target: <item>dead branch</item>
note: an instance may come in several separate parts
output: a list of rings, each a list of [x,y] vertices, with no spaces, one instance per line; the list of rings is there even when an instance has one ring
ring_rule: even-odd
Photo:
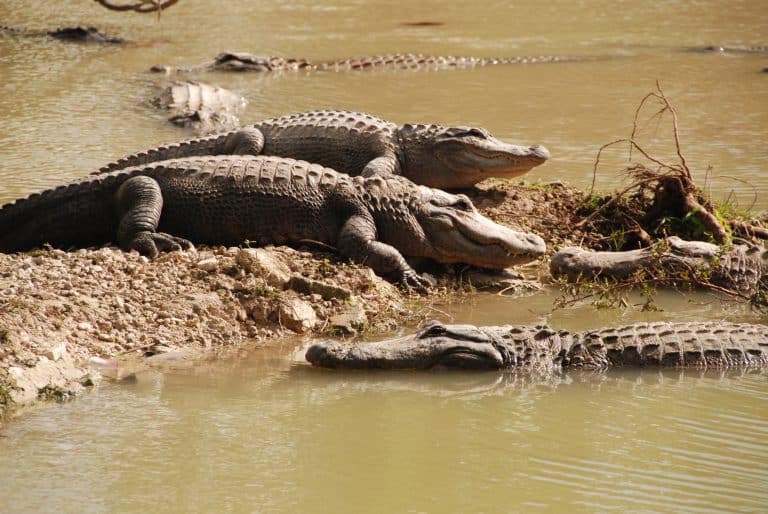
[[[142,13],[159,12],[168,8],[175,4],[180,0],[137,0],[131,3],[113,3],[109,0],[94,0],[105,8],[116,11],[132,11]]]
[[[730,221],[730,225],[734,230],[753,238],[768,240],[768,229],[761,227],[745,223],[741,221],[737,220]]]
[[[628,155],[631,161],[634,150],[638,152],[648,161],[658,167],[655,171],[641,165],[634,166],[627,169],[636,179],[627,187],[613,195],[611,199],[601,205],[574,226],[583,227],[608,208],[612,206],[628,195],[638,196],[656,183],[653,206],[666,208],[678,206],[684,217],[695,217],[711,235],[712,239],[719,244],[726,244],[730,242],[730,234],[711,211],[707,201],[697,198],[698,189],[693,180],[693,176],[681,149],[677,113],[657,81],[655,91],[649,93],[643,97],[635,111],[630,137],[616,140],[602,146],[598,151],[593,169],[592,186],[589,194],[590,198],[594,191],[598,167],[603,151],[610,147],[620,143],[629,143]],[[652,116],[660,117],[666,112],[670,113],[673,134],[678,163],[671,163],[663,161],[644,149],[637,139],[640,115],[647,103],[652,100],[659,102],[662,107]],[[647,235],[648,229],[640,227]],[[658,196],[663,195],[663,202]]]

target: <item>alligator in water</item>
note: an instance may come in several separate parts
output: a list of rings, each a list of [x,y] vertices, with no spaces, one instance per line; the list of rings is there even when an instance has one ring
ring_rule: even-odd
[[[413,124],[398,125],[364,113],[341,111],[313,111],[269,119],[238,130],[163,146],[131,155],[103,167],[100,171],[105,172],[161,160],[192,156],[227,154],[275,155],[314,162],[351,175],[375,176],[402,175],[419,184],[446,189],[467,188],[489,177],[516,177],[545,162],[549,157],[548,149],[538,145],[527,147],[512,145],[495,138],[482,128]]]
[[[129,43],[125,39],[110,36],[91,26],[80,26],[64,27],[51,30],[34,30],[22,28],[4,26],[0,26],[0,34],[4,33],[12,35],[27,36],[49,37],[65,41],[71,41],[89,43],[124,44]]]
[[[235,245],[247,242],[261,245],[318,242],[335,247],[342,256],[370,266],[374,271],[401,284],[425,291],[428,283],[407,264],[403,256],[422,257],[446,263],[463,262],[488,268],[501,268],[534,260],[544,254],[545,243],[538,235],[521,233],[497,224],[479,214],[467,197],[416,185],[402,177],[351,177],[313,163],[271,156],[210,156],[164,161],[96,175],[18,200],[0,208],[0,252],[18,252],[48,244],[58,247],[83,247],[117,241],[123,250],[136,250],[152,259],[160,252],[192,247],[191,243]]]
[[[378,342],[352,344],[329,341],[313,344],[306,352],[306,359],[315,366],[335,368],[368,369],[374,368],[393,369],[506,369],[546,374],[574,368],[597,369],[619,366],[660,367],[768,367],[768,326],[721,322],[647,323],[582,332],[557,331],[545,326],[500,326],[478,327],[467,325],[447,325],[433,320],[415,334]]]
[[[176,125],[184,127],[190,127],[200,134],[206,134],[235,129],[241,125],[237,115],[245,106],[246,101],[241,95],[220,87],[193,81],[171,81],[159,87],[158,93],[151,101],[152,105],[169,113],[169,121]]]
[[[417,54],[394,54],[315,62],[300,58],[287,58],[256,55],[244,52],[221,52],[212,61],[190,66],[177,66],[155,65],[150,68],[150,72],[165,73],[216,71],[249,72],[339,71],[406,70],[438,70],[470,68],[494,65],[551,63],[584,60],[584,58],[569,56],[527,56],[487,58],[479,57],[441,56]]]
[[[705,47],[695,49],[696,51],[718,53],[768,53],[768,46],[738,46],[710,45]]]
[[[641,271],[662,268],[668,272],[677,274],[705,267],[708,271],[708,281],[715,285],[748,297],[764,288],[768,270],[768,250],[761,246],[749,244],[736,244],[727,249],[714,244],[697,241],[685,241],[674,235],[649,248],[617,252],[601,252],[591,251],[576,247],[563,248],[553,255],[550,262],[550,270],[553,276],[565,276],[572,280],[587,279],[599,277],[623,279]]]

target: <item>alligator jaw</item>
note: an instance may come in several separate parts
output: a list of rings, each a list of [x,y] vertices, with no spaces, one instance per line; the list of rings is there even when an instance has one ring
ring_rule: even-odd
[[[500,369],[504,367],[504,360],[500,352],[489,342],[464,341],[442,336],[426,337],[417,335],[397,338],[374,343],[348,344],[331,341],[325,341],[313,344],[306,352],[306,360],[316,366],[329,368],[356,369]]]
[[[491,177],[502,178],[515,178],[546,162],[550,157],[550,152],[544,147],[540,145],[525,147],[506,143],[494,138],[488,140],[473,140],[439,145],[435,150],[435,155],[451,173],[451,178],[441,177],[441,186],[450,189],[471,187],[483,180]],[[450,179],[450,183],[445,182]]]
[[[501,269],[514,265],[530,262],[543,256],[546,250],[546,245],[543,239],[536,234],[519,232],[494,222],[480,214],[464,195],[453,195],[438,190],[423,188],[425,198],[430,198],[417,216],[434,255],[422,255],[446,263],[461,262],[486,268]]]

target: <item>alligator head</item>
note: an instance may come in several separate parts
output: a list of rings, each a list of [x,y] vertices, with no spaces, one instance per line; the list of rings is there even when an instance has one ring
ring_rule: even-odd
[[[474,326],[468,325],[446,325],[436,321],[431,321],[415,334],[372,343],[354,344],[346,344],[333,341],[325,341],[313,344],[306,352],[305,357],[312,364],[320,367],[362,369],[427,369],[438,368],[461,369],[499,369],[505,367],[505,357],[489,334]]]
[[[403,213],[396,207],[398,201],[379,201],[380,207],[376,208],[377,227],[382,240],[398,248],[406,256],[429,258],[442,263],[464,263],[494,269],[503,269],[513,265],[527,263],[543,256],[546,250],[545,240],[535,234],[518,232],[488,219],[479,213],[467,196],[451,194],[438,189],[414,185],[402,177],[392,177],[387,180],[386,190],[395,191],[404,189],[412,191],[407,205],[410,222],[404,225],[401,221],[392,222],[396,219],[402,219]],[[381,178],[370,178],[365,180],[368,191],[373,191],[372,186]]]
[[[402,153],[401,162],[408,170],[405,174],[418,183],[452,189],[469,187],[489,177],[508,178],[516,177],[545,162],[551,156],[545,147],[538,145],[527,147],[508,144],[494,137],[482,128],[462,127],[444,127],[436,125],[412,125],[406,124],[399,128],[398,133]]]

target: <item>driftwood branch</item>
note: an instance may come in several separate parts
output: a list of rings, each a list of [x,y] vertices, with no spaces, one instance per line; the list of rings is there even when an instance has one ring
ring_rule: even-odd
[[[116,11],[132,11],[142,13],[159,12],[168,8],[175,4],[180,0],[138,0],[128,3],[114,3],[109,0],[94,0],[105,8]]]

